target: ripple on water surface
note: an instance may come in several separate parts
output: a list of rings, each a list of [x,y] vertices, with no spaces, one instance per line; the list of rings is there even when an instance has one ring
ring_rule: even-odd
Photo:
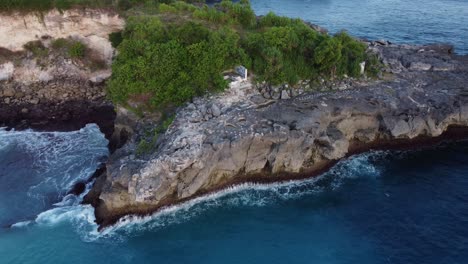
[[[353,35],[373,40],[380,39],[386,39],[397,43],[418,44],[441,43],[449,43],[455,46],[456,53],[468,54],[468,0],[414,0],[410,1],[404,0],[251,0],[254,11],[259,15],[263,15],[271,11],[283,15],[291,17],[298,17],[328,29],[332,34],[341,30],[346,30]]]

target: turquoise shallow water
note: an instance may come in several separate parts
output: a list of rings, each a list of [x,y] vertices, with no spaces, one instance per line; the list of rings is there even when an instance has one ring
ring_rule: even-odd
[[[23,210],[11,210],[15,205],[9,192],[0,191],[0,206],[3,224],[22,220],[26,217],[33,220],[16,224],[12,228],[0,228],[0,263],[394,263],[466,263],[468,255],[468,141],[425,150],[409,152],[374,152],[357,156],[339,163],[330,172],[310,180],[269,185],[244,185],[207,197],[201,198],[179,206],[169,208],[151,217],[128,219],[102,233],[96,231],[92,208],[79,205],[80,197],[65,196],[61,186],[53,191],[46,187],[48,195],[63,202],[43,204],[37,209],[27,192],[15,192],[17,201],[26,201]],[[63,171],[54,169],[65,164],[64,158],[72,163],[94,168],[106,152],[102,148],[107,143],[96,126],[90,126],[78,132],[66,133],[0,132],[1,141],[16,145],[4,144],[0,146],[2,170],[0,186],[4,187],[5,182],[17,181],[12,187],[28,184],[30,176],[47,175],[59,182]],[[49,155],[45,166],[50,165],[49,175],[33,167],[27,175],[21,168],[27,160],[43,152],[31,152],[31,144],[42,148],[59,150],[60,155]],[[92,174],[91,170],[75,170],[69,177],[85,178]],[[5,160],[24,155],[30,158],[7,164],[9,177],[5,177]],[[13,141],[22,137],[36,141]]]

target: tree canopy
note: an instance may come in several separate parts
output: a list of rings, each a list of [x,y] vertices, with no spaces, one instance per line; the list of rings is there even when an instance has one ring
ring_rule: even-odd
[[[156,4],[156,12],[136,12],[137,15],[129,17],[128,22],[118,46],[119,53],[113,65],[113,74],[109,84],[109,94],[114,101],[125,105],[131,99],[144,98],[153,108],[162,108],[173,105],[179,105],[192,98],[208,92],[223,90],[227,85],[221,73],[239,64],[247,66],[254,74],[256,82],[271,85],[295,85],[302,80],[313,80],[319,78],[339,78],[345,75],[356,77],[360,75],[360,62],[367,60],[365,45],[354,39],[344,32],[331,36],[317,32],[301,20],[278,16],[272,13],[259,18],[255,16],[248,0],[243,0],[237,3],[225,0],[214,6],[194,5],[181,1],[168,1]]]

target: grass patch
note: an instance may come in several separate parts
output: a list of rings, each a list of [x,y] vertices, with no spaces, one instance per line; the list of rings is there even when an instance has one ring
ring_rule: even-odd
[[[36,57],[41,58],[46,57],[49,53],[49,49],[45,47],[41,41],[37,40],[38,41],[32,41],[27,43],[23,46],[25,50],[29,51],[30,52]]]
[[[86,45],[76,40],[70,39],[60,38],[52,41],[51,45],[52,49],[53,49],[58,52],[61,52],[63,56],[73,59],[82,59],[85,57],[87,48]]]
[[[71,43],[70,47],[69,45],[68,53],[71,58],[83,58],[85,55],[86,50],[86,46],[82,43],[77,41],[72,43]]]

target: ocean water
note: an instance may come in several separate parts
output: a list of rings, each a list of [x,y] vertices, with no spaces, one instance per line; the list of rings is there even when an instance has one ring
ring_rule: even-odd
[[[51,207],[53,204],[61,202],[73,185],[78,182],[87,180],[97,168],[100,163],[105,162],[108,155],[107,141],[96,125],[89,125],[79,131],[68,133],[53,132],[49,133],[40,133],[32,131],[17,132],[0,129],[0,227],[4,227],[20,221],[27,221],[32,220],[40,213]]]
[[[345,29],[352,35],[372,40],[385,39],[397,43],[417,44],[438,43],[449,43],[455,46],[455,51],[460,54],[468,54],[468,0],[345,0],[251,0],[253,8],[257,14],[263,15],[271,11],[283,15],[291,17],[298,17],[328,29],[332,34]]]
[[[107,141],[94,124],[78,131],[62,133],[42,133],[31,131],[8,131],[0,129],[0,264],[15,263],[289,263],[410,263],[448,264],[468,263],[468,142],[454,143],[428,149],[406,152],[377,151],[364,154],[342,161],[327,173],[309,180],[267,185],[242,185],[210,196],[197,199],[175,207],[170,207],[150,217],[124,219],[114,227],[98,233],[91,207],[80,205],[81,196],[67,195],[67,191],[77,182],[86,181],[108,154]],[[458,53],[468,53],[468,0],[359,0],[251,0],[257,14],[264,14],[271,10],[284,15],[302,18],[327,28],[333,33],[345,28],[353,35],[374,39],[382,38],[401,43],[421,43],[446,42],[454,44]]]
[[[325,174],[308,180],[265,185],[243,185],[172,207],[146,218],[126,218],[112,228],[97,233],[92,207],[79,205],[81,198],[64,194],[74,181],[88,178],[106,154],[106,140],[95,125],[90,125],[80,131],[63,133],[16,132],[0,130],[0,224],[0,263],[260,263],[468,263],[468,142],[451,143],[428,149],[406,152],[377,151],[356,156],[342,161]]]

